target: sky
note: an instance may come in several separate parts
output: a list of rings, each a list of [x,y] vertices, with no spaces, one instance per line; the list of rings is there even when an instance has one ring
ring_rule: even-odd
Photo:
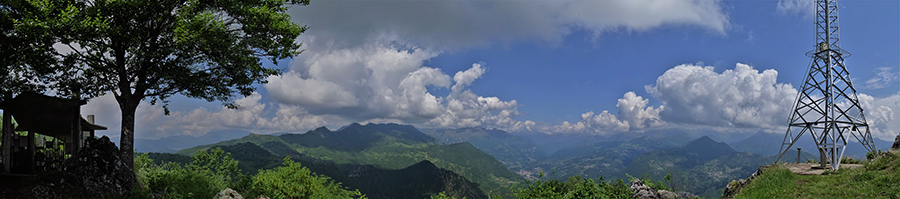
[[[284,69],[284,74],[267,77],[268,83],[256,85],[257,92],[236,100],[241,109],[226,109],[219,103],[177,96],[170,103],[171,115],[165,116],[160,105],[140,104],[136,117],[136,137],[151,139],[177,135],[200,135],[226,130],[242,130],[256,133],[303,132],[322,126],[335,129],[354,122],[411,124],[419,128],[451,128],[474,127],[494,128],[514,132],[611,134],[680,129],[736,133],[758,132],[785,133],[789,111],[811,63],[805,52],[815,49],[814,8],[811,0],[725,1],[715,0],[402,0],[314,0],[307,6],[292,7],[289,11],[293,21],[309,27],[297,40],[305,51],[296,57],[265,66]],[[840,46],[853,54],[845,61],[875,138],[891,141],[900,129],[900,2],[884,0],[854,1],[839,1]],[[90,100],[81,110],[84,115],[95,114],[98,124],[110,127],[98,134],[119,138],[120,114],[115,100],[110,94]]]

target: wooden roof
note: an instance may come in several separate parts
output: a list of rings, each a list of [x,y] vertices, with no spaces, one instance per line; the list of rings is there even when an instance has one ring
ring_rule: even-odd
[[[84,100],[76,100],[52,97],[37,93],[29,92],[25,92],[8,101],[0,102],[0,108],[11,113],[18,124],[16,131],[31,131],[59,138],[71,136],[71,118],[75,107],[87,104]],[[83,131],[92,130],[106,130],[107,128],[103,126],[88,123],[84,118],[81,118],[81,127]]]

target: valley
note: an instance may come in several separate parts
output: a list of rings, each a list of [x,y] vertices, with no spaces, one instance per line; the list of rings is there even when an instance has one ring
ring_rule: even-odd
[[[729,181],[745,177],[759,166],[771,164],[775,159],[776,146],[780,135],[759,133],[740,139],[732,138],[731,145],[714,140],[717,135],[701,135],[682,132],[665,133],[653,132],[640,136],[618,136],[572,135],[556,137],[545,136],[541,140],[544,144],[580,140],[583,144],[572,147],[560,147],[550,153],[532,139],[541,135],[513,134],[501,130],[477,128],[443,129],[419,131],[415,126],[392,124],[362,124],[353,123],[334,131],[321,127],[301,134],[285,133],[274,135],[249,134],[243,137],[183,149],[175,153],[150,153],[153,160],[187,163],[190,155],[200,150],[219,148],[233,155],[243,173],[255,174],[258,170],[279,167],[283,157],[289,156],[315,173],[327,176],[349,188],[358,190],[372,198],[424,198],[439,193],[446,193],[453,197],[484,198],[491,196],[511,196],[516,187],[538,179],[564,180],[574,176],[595,179],[616,179],[647,178],[665,182],[671,189],[711,198],[720,197],[723,189]],[[803,151],[800,160],[816,159],[807,151]],[[785,160],[796,160],[796,152],[785,155]]]

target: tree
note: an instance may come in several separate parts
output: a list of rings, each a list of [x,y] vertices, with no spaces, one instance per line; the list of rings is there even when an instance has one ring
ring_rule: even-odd
[[[34,81],[29,81],[37,78],[39,72],[46,72],[48,60],[52,62],[54,58],[50,52],[53,48],[53,37],[49,34],[51,26],[55,22],[47,20],[39,21],[34,19],[59,19],[60,11],[46,8],[42,9],[40,4],[23,0],[5,0],[0,3],[0,101],[10,98],[12,94],[27,91],[38,91],[43,89],[41,85]]]
[[[188,97],[223,102],[228,108],[236,108],[233,99],[236,93],[248,97],[255,89],[252,84],[264,83],[267,76],[280,74],[280,70],[262,66],[262,58],[266,58],[277,65],[277,60],[292,57],[300,53],[301,44],[294,41],[307,27],[291,22],[290,16],[285,13],[291,4],[307,5],[310,0],[28,0],[33,4],[48,10],[60,10],[69,18],[57,18],[52,26],[56,27],[52,33],[58,45],[68,46],[67,52],[57,50],[50,52],[61,58],[59,62],[49,67],[54,76],[45,80],[62,95],[78,94],[88,98],[111,92],[115,97],[122,113],[120,150],[122,159],[133,160],[133,147],[135,115],[136,108],[142,100],[149,99],[151,104],[162,103],[167,113],[168,97],[180,94]],[[132,167],[132,161],[126,161]]]

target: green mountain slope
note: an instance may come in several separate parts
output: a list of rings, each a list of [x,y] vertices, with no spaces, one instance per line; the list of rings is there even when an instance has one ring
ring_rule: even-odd
[[[677,189],[691,192],[701,196],[710,197],[719,197],[727,182],[734,179],[742,178],[756,170],[758,166],[772,163],[775,158],[746,152],[737,152],[725,143],[714,141],[705,135],[692,141],[681,147],[657,150],[643,154],[637,157],[626,167],[615,176],[622,179],[631,176],[646,176],[655,179],[664,179],[666,175],[671,174],[673,178],[672,186]]]
[[[439,168],[430,162],[426,160],[399,170],[391,170],[381,169],[370,165],[358,166],[349,171],[347,175],[356,183],[360,191],[367,194],[368,198],[428,198],[433,195],[443,192],[455,198],[488,198],[479,189],[476,184],[453,172],[448,170]]]
[[[296,159],[302,159],[301,163],[330,164],[335,165],[337,172],[324,166],[321,173],[331,176],[342,171],[349,171],[348,168],[363,165],[371,165],[381,169],[400,170],[426,160],[431,162],[439,168],[451,171],[478,184],[478,188],[488,195],[508,193],[510,187],[524,181],[524,178],[508,170],[502,163],[468,143],[446,145],[434,144],[434,139],[409,126],[390,124],[370,124],[364,125],[352,124],[335,131],[321,128],[302,134],[284,134],[279,136],[261,135],[250,135],[243,138],[207,145],[199,146],[179,151],[179,154],[188,154],[213,147],[222,147],[226,151],[253,157],[245,157],[253,163],[246,163],[235,156],[244,166],[239,165],[243,170],[276,166],[280,161],[267,162],[264,156],[268,154],[278,158],[290,155]],[[249,152],[232,151],[229,147],[246,147],[251,143],[258,146],[257,151]],[[338,180],[341,176],[331,177]]]
[[[501,130],[478,128],[462,128],[460,129],[449,129],[425,131],[423,133],[431,136],[444,144],[453,144],[467,142],[484,152],[492,156],[501,162],[512,171],[519,170],[532,163],[544,156],[543,150],[539,147],[531,139],[513,135]]]

